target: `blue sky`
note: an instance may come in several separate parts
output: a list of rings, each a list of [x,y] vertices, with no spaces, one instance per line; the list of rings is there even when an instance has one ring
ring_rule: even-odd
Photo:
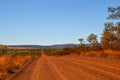
[[[113,6],[115,7],[120,6],[120,0],[0,0],[0,44],[18,45],[22,44],[33,45],[31,44],[40,45],[50,45],[55,44],[74,43],[79,43],[78,40],[80,38],[84,38],[86,41],[86,37],[91,33],[97,34],[99,39],[100,37],[104,27],[104,23],[107,21],[106,18],[108,14],[107,9],[108,6]]]

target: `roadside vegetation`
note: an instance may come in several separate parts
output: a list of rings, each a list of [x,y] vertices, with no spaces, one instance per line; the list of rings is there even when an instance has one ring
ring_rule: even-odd
[[[106,22],[105,25],[102,35],[100,39],[100,41],[98,41],[97,35],[93,33],[92,33],[89,35],[88,36],[85,40],[85,41],[83,40],[85,39],[81,38],[77,40],[81,43],[79,45],[75,45],[77,46],[73,48],[55,49],[52,49],[46,50],[46,54],[49,55],[54,55],[58,56],[67,55],[73,55],[75,54],[80,56],[84,56],[99,57],[107,57],[111,58],[120,59],[120,20],[119,22],[120,18],[120,6],[115,8],[113,7],[108,7],[108,12],[110,13],[107,18],[109,21],[110,22]],[[87,45],[85,42],[88,42]]]
[[[46,49],[44,50],[46,55],[51,56],[55,55],[53,56],[59,56],[68,55],[73,52],[73,49],[71,48],[64,48],[62,49]]]
[[[36,58],[41,56],[40,51],[40,49],[8,49],[10,48],[4,45],[0,45],[0,80],[2,80],[6,79],[10,75],[14,73],[25,64],[30,61]]]

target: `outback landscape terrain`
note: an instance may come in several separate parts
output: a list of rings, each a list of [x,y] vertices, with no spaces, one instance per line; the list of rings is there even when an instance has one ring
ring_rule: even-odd
[[[120,0],[0,0],[0,80],[120,80]]]
[[[20,71],[16,74],[7,80],[120,80],[120,60],[112,59],[106,59],[95,57],[89,57],[71,56],[46,56],[43,50],[41,50],[42,55],[41,58],[38,58],[34,60],[26,66]]]

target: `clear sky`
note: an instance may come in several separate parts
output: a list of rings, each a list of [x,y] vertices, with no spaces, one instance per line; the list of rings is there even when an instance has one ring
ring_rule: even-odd
[[[113,6],[115,7],[120,6],[120,0],[0,0],[0,44],[19,45],[25,44],[30,45],[34,44],[37,45],[50,45],[55,44],[74,43],[79,43],[78,40],[80,38],[84,38],[85,40],[87,36],[91,33],[97,34],[99,39],[100,37],[104,27],[104,23],[108,20],[106,20],[106,16],[108,15],[107,8],[109,6]]]

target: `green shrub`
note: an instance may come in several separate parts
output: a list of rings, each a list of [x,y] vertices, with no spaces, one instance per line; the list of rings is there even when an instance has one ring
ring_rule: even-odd
[[[4,45],[0,45],[0,56],[1,56],[7,53],[8,51],[8,47]]]

